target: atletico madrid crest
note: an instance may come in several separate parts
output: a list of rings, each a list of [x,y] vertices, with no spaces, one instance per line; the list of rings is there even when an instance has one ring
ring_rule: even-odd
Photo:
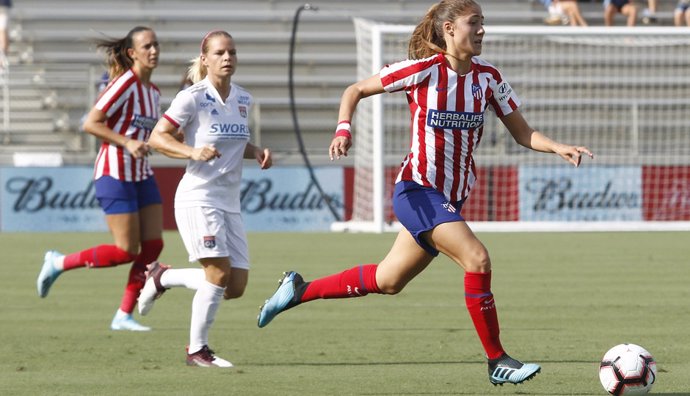
[[[483,93],[480,85],[476,84],[472,84],[472,93],[473,97],[477,100],[481,100],[483,96]]]

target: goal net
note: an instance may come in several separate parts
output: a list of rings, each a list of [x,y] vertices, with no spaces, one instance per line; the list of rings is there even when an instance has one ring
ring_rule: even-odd
[[[486,117],[483,135],[475,156],[478,179],[461,213],[478,230],[587,230],[690,229],[690,79],[690,30],[684,28],[552,27],[496,26],[487,28],[481,57],[499,68],[522,102],[521,111],[531,126],[558,141],[587,146],[595,153],[595,160],[584,158],[582,166],[575,168],[553,154],[538,153],[517,145],[499,119],[492,114]],[[351,220],[332,225],[333,230],[382,232],[399,228],[391,208],[393,184],[402,160],[410,148],[409,108],[404,93],[375,95],[360,102],[355,116],[354,131],[354,182]],[[382,66],[406,58],[407,43],[414,26],[382,24],[363,19],[355,19],[359,80],[378,73]]]

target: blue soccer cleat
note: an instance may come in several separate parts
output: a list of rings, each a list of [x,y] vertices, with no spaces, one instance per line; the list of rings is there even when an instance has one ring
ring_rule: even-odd
[[[293,271],[285,272],[283,277],[279,282],[279,286],[275,293],[268,299],[260,309],[260,312],[258,318],[258,327],[261,328],[265,327],[275,316],[284,311],[297,305],[299,302],[293,301],[296,293],[296,287],[304,283],[302,277],[297,273]]]
[[[55,267],[54,262],[55,260],[65,256],[56,251],[47,251],[44,257],[44,262],[37,279],[37,289],[39,297],[44,298],[47,296],[52,285],[58,277],[63,271]]]
[[[150,331],[152,328],[140,324],[133,319],[132,315],[118,309],[111,323],[111,330],[115,330],[117,331],[121,330],[132,331]]]
[[[506,354],[497,359],[489,361],[489,378],[491,383],[495,385],[502,385],[505,383],[519,384],[525,381],[532,379],[541,369],[540,365],[530,363],[524,364],[512,358]]]

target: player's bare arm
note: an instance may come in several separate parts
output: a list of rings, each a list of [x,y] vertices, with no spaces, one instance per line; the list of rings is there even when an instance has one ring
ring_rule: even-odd
[[[580,163],[583,154],[587,154],[590,158],[594,158],[592,153],[586,146],[575,146],[557,142],[549,138],[540,132],[531,128],[519,111],[519,109],[501,118],[502,121],[518,144],[536,151],[548,153],[555,153],[565,160],[577,167]]]
[[[366,79],[359,81],[345,89],[341,98],[339,113],[338,122],[350,122],[353,114],[360,100],[367,97],[385,92],[379,76],[374,75]],[[338,159],[342,156],[346,156],[352,144],[351,138],[344,136],[335,136],[332,141],[329,148],[329,156],[331,160]]]
[[[98,109],[93,108],[89,113],[83,125],[84,130],[100,139],[126,148],[131,153],[133,157],[138,158],[145,156],[149,153],[149,148],[146,142],[141,141],[124,136],[115,132],[106,125],[107,115]]]
[[[161,118],[154,129],[149,139],[149,145],[157,151],[171,158],[186,159],[190,159],[200,161],[208,161],[221,156],[214,146],[207,145],[203,147],[197,148],[192,147],[182,142],[177,139],[178,128],[165,118]]]

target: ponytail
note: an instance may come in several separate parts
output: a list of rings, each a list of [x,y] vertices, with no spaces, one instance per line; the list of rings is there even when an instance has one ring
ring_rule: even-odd
[[[474,0],[443,0],[431,6],[420,22],[415,28],[411,36],[408,46],[408,57],[411,59],[422,59],[432,56],[437,53],[446,53],[446,44],[443,31],[443,24],[446,22],[453,22],[459,17],[465,14],[470,7],[478,5]]]
[[[95,42],[98,49],[103,49],[105,52],[109,78],[111,80],[119,76],[132,67],[133,61],[127,53],[128,49],[133,48],[133,36],[138,33],[144,31],[152,31],[152,29],[144,26],[137,26],[128,32],[126,36],[122,38],[95,39]]]

